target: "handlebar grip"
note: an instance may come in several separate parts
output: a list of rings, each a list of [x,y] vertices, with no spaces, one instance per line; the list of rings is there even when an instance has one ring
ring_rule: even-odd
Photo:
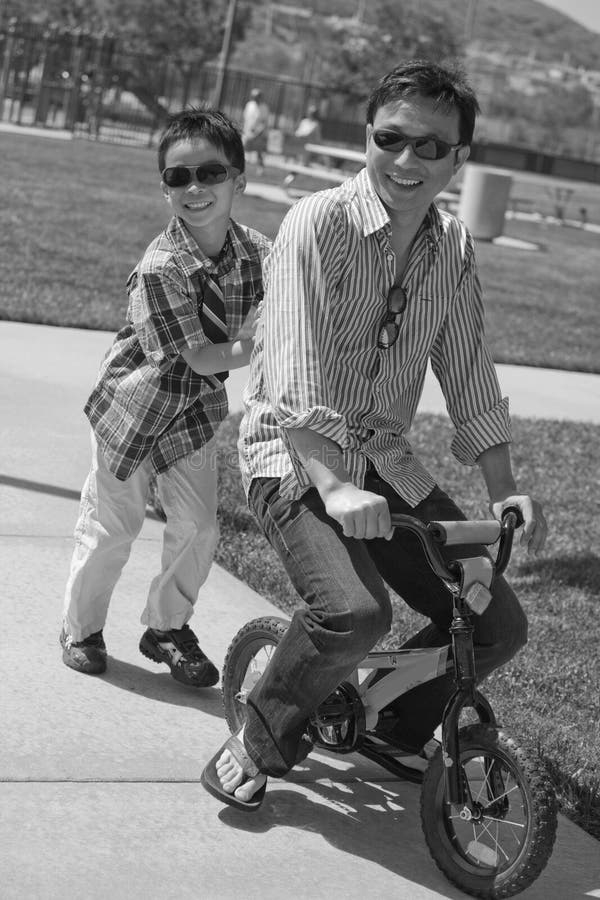
[[[499,540],[496,558],[494,565],[495,574],[499,575],[504,571],[510,558],[515,524],[519,511],[513,508],[504,512],[502,524],[495,520],[483,520],[431,522],[427,525],[413,517],[393,512],[391,516],[392,527],[407,529],[419,539],[432,570],[443,580],[459,581],[460,577],[453,563],[447,563],[441,554],[441,545],[480,544],[490,545]]]
[[[524,519],[520,509],[514,506],[511,506],[504,509],[502,513],[502,519],[504,520],[506,516],[510,513],[514,514],[516,518],[515,526],[515,530],[521,527],[524,523]]]
[[[499,538],[501,531],[501,524],[496,520],[483,520],[473,521],[454,521],[430,522],[429,529],[432,533],[433,539],[448,546],[463,544],[473,544],[477,543],[488,545],[494,544]]]

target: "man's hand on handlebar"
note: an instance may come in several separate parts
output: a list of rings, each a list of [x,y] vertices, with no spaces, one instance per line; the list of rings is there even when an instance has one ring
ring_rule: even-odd
[[[377,494],[360,489],[351,483],[345,482],[328,491],[323,498],[327,514],[341,525],[345,536],[360,539],[384,538],[388,540],[393,536],[394,529],[392,528],[388,503],[384,498]]]
[[[501,500],[490,503],[490,511],[496,519],[501,520],[503,510],[509,507],[516,507],[520,511],[523,518],[523,528],[520,539],[521,546],[526,546],[529,554],[536,554],[542,550],[545,544],[547,533],[547,524],[542,509],[541,504],[528,495],[511,495]]]

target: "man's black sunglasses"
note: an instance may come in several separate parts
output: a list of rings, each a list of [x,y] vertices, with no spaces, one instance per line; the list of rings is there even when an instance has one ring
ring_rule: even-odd
[[[445,158],[452,151],[457,149],[462,145],[458,143],[453,145],[434,137],[428,136],[410,138],[398,131],[381,129],[373,132],[372,136],[375,144],[382,150],[398,153],[402,151],[406,146],[410,146],[416,156],[422,159],[431,160],[437,160]]]
[[[387,298],[387,309],[379,330],[377,343],[378,349],[388,349],[392,347],[398,338],[401,318],[406,308],[408,299],[405,290],[399,285],[392,285]]]
[[[166,168],[162,173],[162,179],[167,186],[172,188],[188,186],[195,176],[197,182],[203,185],[210,186],[223,183],[230,178],[235,178],[240,174],[240,170],[232,166],[215,162],[196,166],[179,165]]]

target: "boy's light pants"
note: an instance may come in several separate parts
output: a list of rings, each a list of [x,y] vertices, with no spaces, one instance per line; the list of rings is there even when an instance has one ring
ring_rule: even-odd
[[[65,626],[76,642],[104,628],[111,595],[130,553],[132,544],[143,526],[152,468],[149,460],[144,460],[129,479],[122,482],[109,472],[92,433],[92,466],[82,491],[78,522],[75,529],[75,546],[65,595],[64,612]],[[164,530],[161,571],[152,581],[141,622],[148,627],[163,630],[182,627],[191,617],[198,592],[209,573],[218,537],[217,511],[217,470],[216,443],[214,438],[206,446],[183,459],[157,477],[158,494],[167,518]]]

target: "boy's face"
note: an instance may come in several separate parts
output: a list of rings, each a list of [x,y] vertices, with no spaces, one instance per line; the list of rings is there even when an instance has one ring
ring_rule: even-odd
[[[371,182],[377,193],[393,219],[394,213],[423,217],[437,194],[442,191],[468,158],[469,148],[463,145],[439,159],[425,159],[418,157],[411,146],[407,145],[398,151],[383,149],[376,144],[372,134],[379,132],[397,132],[400,138],[432,137],[451,145],[459,144],[459,112],[454,109],[450,113],[435,105],[429,98],[411,96],[388,103],[377,110],[373,123],[367,125],[367,144],[366,163]]]
[[[173,213],[183,220],[203,251],[212,256],[220,251],[229,222],[234,197],[245,189],[246,179],[244,174],[230,177],[222,183],[208,184],[199,182],[195,173],[189,173],[193,176],[187,185],[180,187],[169,187],[161,180],[162,191]],[[198,167],[211,163],[219,163],[229,166],[230,162],[222,150],[217,148],[202,137],[191,141],[186,140],[175,143],[166,152],[164,169],[176,166]]]

